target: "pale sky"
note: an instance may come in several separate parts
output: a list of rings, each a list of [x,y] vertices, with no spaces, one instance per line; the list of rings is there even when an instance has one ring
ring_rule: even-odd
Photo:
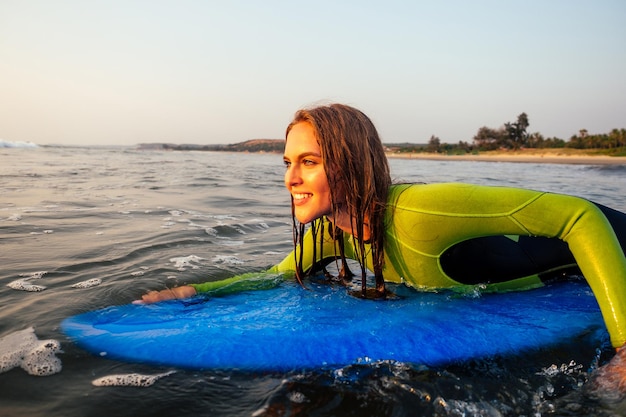
[[[529,131],[566,140],[583,128],[592,133],[607,133],[614,128],[626,128],[626,0],[545,0],[363,1],[319,0],[315,1],[69,0],[0,0],[0,140],[69,145],[132,145],[143,142],[226,144],[257,138],[283,138],[285,128],[296,109],[316,103],[340,102],[356,106],[371,117],[385,142],[425,143],[434,134],[446,143],[470,142],[481,126],[497,128],[526,111],[530,122]]]

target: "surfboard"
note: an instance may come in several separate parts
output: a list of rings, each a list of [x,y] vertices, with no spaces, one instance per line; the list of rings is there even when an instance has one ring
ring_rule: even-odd
[[[393,299],[381,301],[359,299],[349,295],[345,287],[308,283],[306,289],[293,282],[285,282],[270,290],[249,291],[216,298],[197,297],[185,300],[167,301],[149,305],[120,305],[81,314],[65,319],[61,326],[66,335],[81,347],[94,354],[119,360],[196,369],[225,369],[249,371],[279,371],[336,367],[388,360],[435,366],[501,355],[515,355],[568,344],[575,347],[583,339],[599,345],[609,342],[608,335],[597,302],[585,282],[560,283],[526,291],[469,296],[446,292],[419,292],[400,285],[392,287],[398,296]]]

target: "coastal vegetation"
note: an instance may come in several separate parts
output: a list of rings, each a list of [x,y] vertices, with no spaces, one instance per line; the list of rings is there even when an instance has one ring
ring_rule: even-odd
[[[585,129],[581,129],[578,134],[571,136],[568,141],[555,137],[545,138],[540,132],[528,133],[529,119],[527,113],[521,113],[515,122],[506,122],[501,127],[495,128],[484,126],[479,128],[471,143],[460,141],[456,144],[451,144],[443,142],[433,134],[427,144],[408,144],[388,145],[391,152],[398,153],[419,153],[462,154],[495,151],[515,151],[532,149],[543,150],[553,149],[572,150],[581,150],[588,154],[599,154],[617,156],[626,156],[626,129],[613,129],[609,133],[599,134],[591,134]]]
[[[581,129],[577,134],[570,137],[568,141],[554,137],[545,138],[540,132],[529,133],[528,129],[530,125],[528,115],[522,112],[514,122],[507,122],[497,128],[484,126],[479,128],[471,143],[464,141],[452,144],[441,141],[439,137],[432,135],[427,144],[405,143],[385,143],[387,152],[397,154],[428,153],[450,155],[456,155],[501,152],[519,152],[540,151],[546,153],[554,153],[557,149],[560,153],[571,154],[604,155],[615,156],[626,156],[626,129],[614,129],[607,133],[597,134],[591,134],[585,129]],[[207,145],[156,143],[146,143],[138,145],[139,149],[152,149],[186,151],[209,151],[282,153],[284,148],[284,139],[252,139],[240,143],[221,145]]]

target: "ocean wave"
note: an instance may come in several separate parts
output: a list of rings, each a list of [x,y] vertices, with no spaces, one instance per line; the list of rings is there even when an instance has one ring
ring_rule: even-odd
[[[40,147],[36,144],[31,142],[13,141],[9,141],[1,140],[0,138],[0,148],[36,148]]]
[[[612,164],[610,165],[597,165],[591,166],[587,169],[595,171],[603,175],[623,175],[626,171],[626,164]]]

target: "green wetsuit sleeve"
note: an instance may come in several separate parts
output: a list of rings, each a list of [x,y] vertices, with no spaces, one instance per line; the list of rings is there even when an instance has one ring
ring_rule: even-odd
[[[546,236],[554,236],[566,241],[577,263],[595,295],[601,310],[614,347],[619,347],[626,343],[626,260],[617,237],[608,220],[596,205],[584,199],[558,194],[544,194],[524,209],[512,216],[528,228],[531,233]]]
[[[247,273],[221,280],[206,282],[198,284],[189,284],[199,294],[203,293],[215,296],[219,296],[242,291],[270,289],[276,286],[284,280],[284,276],[272,269],[255,273]]]

